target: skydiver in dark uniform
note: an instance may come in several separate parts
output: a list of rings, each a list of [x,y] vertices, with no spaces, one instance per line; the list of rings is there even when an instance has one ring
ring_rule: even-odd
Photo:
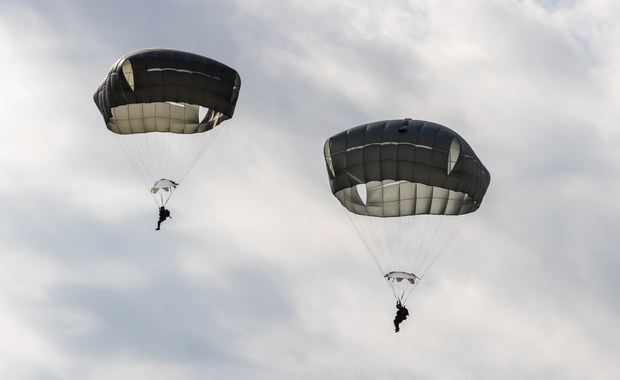
[[[395,332],[399,332],[399,324],[406,320],[408,315],[409,315],[408,309],[402,305],[401,304],[400,300],[398,300],[396,306],[397,310],[396,315],[394,320]]]
[[[164,221],[169,217],[172,219],[171,215],[169,210],[165,209],[164,205],[159,208],[159,219],[158,221],[156,230],[160,230],[160,226],[163,221]]]

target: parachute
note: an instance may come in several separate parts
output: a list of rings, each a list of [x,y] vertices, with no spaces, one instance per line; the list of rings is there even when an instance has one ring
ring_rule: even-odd
[[[167,49],[145,49],[126,54],[116,62],[95,92],[94,99],[107,127],[111,131],[141,179],[159,206],[165,206],[174,191],[194,166],[220,131],[216,126],[233,116],[240,89],[240,76],[235,70],[215,60],[191,53]]]
[[[490,174],[465,140],[455,132],[442,125],[426,121],[406,119],[381,121],[358,126],[329,137],[324,146],[324,155],[332,193],[339,200],[397,300],[403,304],[455,234],[465,217],[479,208],[490,182]]]

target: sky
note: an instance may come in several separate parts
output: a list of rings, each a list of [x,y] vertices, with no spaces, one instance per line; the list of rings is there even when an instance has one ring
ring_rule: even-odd
[[[620,4],[613,0],[457,0],[311,1],[291,0],[65,1],[5,0],[0,15],[0,109],[0,360],[0,378],[20,380],[193,379],[563,379],[615,379],[620,370],[619,226],[620,158]],[[394,297],[329,187],[323,153],[324,140],[339,132],[370,121],[407,118],[434,121],[455,130],[468,141],[493,177],[481,208],[470,217],[407,302],[411,315],[396,335],[393,330]],[[104,122],[91,97],[112,64],[127,52],[152,47],[179,49],[210,57],[237,69],[243,81],[236,111],[168,204],[174,216],[156,233],[157,208]]]

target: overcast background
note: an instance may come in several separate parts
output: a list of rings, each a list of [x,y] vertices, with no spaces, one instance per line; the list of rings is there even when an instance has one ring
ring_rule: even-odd
[[[620,370],[620,261],[618,257],[620,200],[620,4],[614,0],[571,1],[551,0],[383,0],[77,1],[4,0],[0,20],[0,378],[10,380],[213,379],[616,379]],[[393,332],[394,298],[330,189],[322,153],[323,141],[338,132],[367,122],[406,117],[434,121],[458,131],[472,146],[493,176],[486,198],[407,302],[411,315],[397,335]],[[156,233],[157,208],[100,116],[91,96],[112,64],[125,53],[150,46],[188,50],[223,62],[239,71],[243,82],[235,114],[168,204],[174,216]]]

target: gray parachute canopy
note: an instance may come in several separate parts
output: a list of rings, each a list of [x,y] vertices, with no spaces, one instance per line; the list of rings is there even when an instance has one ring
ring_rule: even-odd
[[[130,53],[120,58],[114,65],[94,94],[94,99],[109,129],[114,133],[123,134],[154,132],[167,132],[183,134],[203,132],[211,129],[223,121],[233,116],[240,88],[240,75],[233,69],[212,59],[195,54],[177,50],[165,49],[145,49]],[[202,106],[205,110],[204,115],[200,113]]]
[[[356,214],[383,217],[429,214],[436,215],[460,215],[475,211],[479,206],[490,183],[490,174],[464,139],[447,127],[427,121],[406,119],[381,121],[358,126],[334,135],[325,142],[324,153],[332,192],[345,208]]]

